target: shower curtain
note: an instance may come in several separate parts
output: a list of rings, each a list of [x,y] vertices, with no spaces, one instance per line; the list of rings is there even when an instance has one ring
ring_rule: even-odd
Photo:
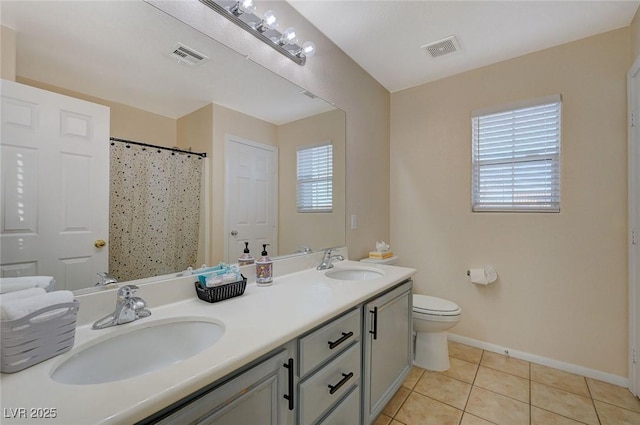
[[[112,141],[110,153],[110,226],[109,273],[121,281],[132,280],[182,271],[195,264],[198,250],[200,211],[200,187],[203,160],[200,156]]]

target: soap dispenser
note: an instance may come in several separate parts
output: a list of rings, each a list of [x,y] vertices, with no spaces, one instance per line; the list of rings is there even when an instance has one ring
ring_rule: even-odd
[[[263,244],[263,250],[260,256],[256,262],[256,282],[257,286],[267,286],[272,285],[273,280],[272,273],[272,269],[273,261],[269,258],[267,253],[266,248],[269,244]]]
[[[248,246],[249,242],[245,242],[245,248],[242,255],[238,258],[238,264],[239,266],[243,266],[253,264],[255,260],[254,259],[251,255]]]

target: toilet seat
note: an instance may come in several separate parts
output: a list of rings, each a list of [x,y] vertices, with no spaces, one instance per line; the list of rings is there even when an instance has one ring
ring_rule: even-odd
[[[436,297],[418,294],[413,294],[413,312],[419,314],[439,316],[458,316],[461,314],[461,310],[458,305],[450,301]]]

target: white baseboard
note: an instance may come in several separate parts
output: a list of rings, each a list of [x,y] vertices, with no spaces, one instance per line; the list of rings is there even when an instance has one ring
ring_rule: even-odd
[[[492,352],[500,354],[507,354],[512,357],[579,375],[595,379],[626,388],[630,387],[628,378],[560,361],[537,355],[515,350],[509,348],[459,335],[448,333],[447,336],[448,340],[460,343]]]

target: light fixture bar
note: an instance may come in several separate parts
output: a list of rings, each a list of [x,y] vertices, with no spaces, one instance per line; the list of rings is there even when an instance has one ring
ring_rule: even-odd
[[[296,44],[282,44],[278,41],[282,40],[282,35],[277,29],[266,29],[259,27],[263,19],[248,11],[239,14],[231,11],[238,3],[238,1],[210,0],[199,0],[199,1],[257,38],[299,65],[303,66],[306,62],[307,56],[302,52],[303,48]]]

